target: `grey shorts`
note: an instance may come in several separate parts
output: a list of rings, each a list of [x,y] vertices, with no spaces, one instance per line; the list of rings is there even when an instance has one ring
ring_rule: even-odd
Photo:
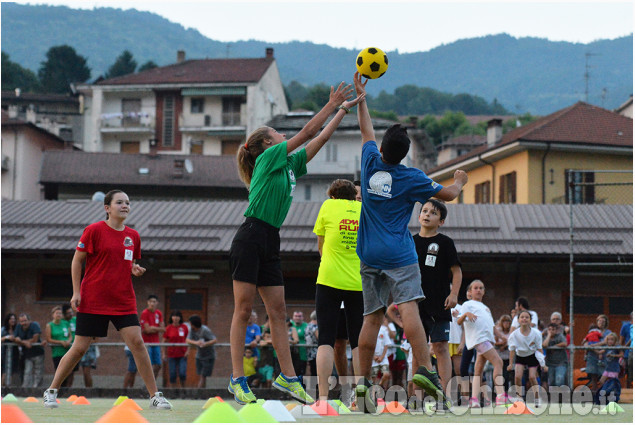
[[[421,286],[421,277],[418,263],[402,267],[387,270],[377,269],[366,265],[360,261],[360,271],[362,279],[362,283],[364,304],[364,315],[368,315],[382,309],[387,309],[391,301],[397,305],[410,301],[418,301],[425,298]]]

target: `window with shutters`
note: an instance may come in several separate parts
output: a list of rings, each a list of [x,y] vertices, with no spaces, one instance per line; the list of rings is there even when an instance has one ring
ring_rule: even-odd
[[[595,180],[595,173],[591,172],[585,172],[565,170],[565,198],[567,205],[569,202],[569,183],[573,181],[573,204],[593,204],[595,201],[595,187],[593,184]]]
[[[490,180],[485,182],[481,183],[475,185],[475,204],[489,204],[491,201],[490,195],[491,193],[491,184]]]
[[[500,176],[500,181],[499,204],[516,204],[516,171]]]

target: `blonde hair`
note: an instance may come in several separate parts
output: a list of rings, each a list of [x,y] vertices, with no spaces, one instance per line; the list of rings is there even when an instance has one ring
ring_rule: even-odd
[[[250,185],[257,157],[264,152],[263,143],[270,138],[269,127],[260,127],[249,135],[245,144],[239,147],[236,155],[239,174],[240,179],[244,182],[248,189]]]
[[[473,284],[478,282],[482,283],[484,287],[485,287],[484,283],[479,279],[476,279],[471,282],[470,283],[467,287],[466,292],[468,292],[470,291]]]

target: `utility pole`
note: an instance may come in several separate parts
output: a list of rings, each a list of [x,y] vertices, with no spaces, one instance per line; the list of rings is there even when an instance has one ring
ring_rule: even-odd
[[[601,54],[590,53],[592,52],[586,52],[585,55],[585,71],[584,75],[585,81],[585,102],[587,102],[588,103],[589,85],[590,74],[589,71],[591,67],[589,64],[589,58],[592,56],[598,56]]]

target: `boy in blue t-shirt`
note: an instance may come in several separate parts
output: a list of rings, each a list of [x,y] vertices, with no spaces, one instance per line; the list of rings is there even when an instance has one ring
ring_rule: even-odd
[[[360,258],[364,305],[364,322],[359,338],[359,352],[360,372],[364,376],[356,388],[357,405],[361,411],[372,413],[376,412],[376,401],[371,397],[369,377],[377,335],[390,299],[397,305],[404,324],[404,330],[412,347],[414,362],[419,367],[413,377],[413,382],[441,402],[446,409],[449,403],[440,384],[437,373],[433,372],[425,332],[420,319],[417,302],[424,298],[416,250],[408,225],[416,201],[424,204],[432,195],[444,201],[451,201],[457,197],[467,182],[467,173],[458,169],[454,174],[454,184],[444,188],[418,169],[399,164],[409,151],[410,143],[406,129],[397,124],[386,131],[378,151],[374,131],[366,103],[363,99],[358,105],[358,117],[362,138],[361,184],[362,206],[358,236],[357,253]],[[358,96],[365,92],[365,86],[360,75],[355,73],[355,86]]]

